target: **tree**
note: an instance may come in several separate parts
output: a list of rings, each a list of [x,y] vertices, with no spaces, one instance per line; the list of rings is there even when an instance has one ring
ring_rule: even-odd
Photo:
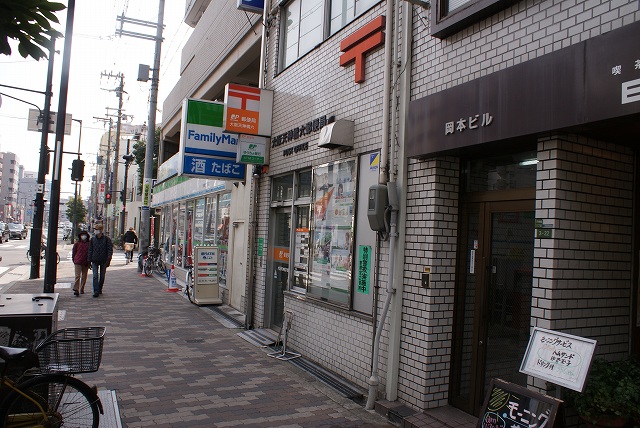
[[[43,0],[0,0],[0,54],[11,55],[12,51],[8,39],[18,40],[18,51],[23,58],[30,56],[36,60],[46,58],[52,38],[62,37],[61,33],[53,29],[51,23],[59,23],[58,19],[54,13],[66,9],[65,4]]]
[[[132,152],[134,156],[135,163],[137,164],[139,169],[138,178],[138,194],[141,194],[144,175],[146,152],[146,141],[142,140],[135,142]],[[155,131],[155,139],[153,153],[153,168],[152,177],[157,177],[157,176],[159,145],[161,132],[161,128],[157,127]]]
[[[78,223],[85,223],[86,219],[87,210],[85,206],[81,196],[78,194],[77,203],[75,198],[70,198],[66,205],[67,206],[66,213],[67,218],[72,222],[74,221],[74,211],[76,215],[74,228],[75,226],[76,228]]]

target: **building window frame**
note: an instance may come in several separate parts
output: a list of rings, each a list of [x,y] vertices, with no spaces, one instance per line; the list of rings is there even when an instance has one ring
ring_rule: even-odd
[[[463,2],[448,0],[435,0],[435,7],[431,7],[431,15],[432,27],[431,36],[438,38],[443,39],[495,13],[508,7],[517,2],[517,0],[471,0]],[[452,3],[459,4],[457,7],[451,7]]]
[[[292,0],[280,6],[280,44],[281,48],[278,57],[279,71],[283,71],[318,46],[380,2],[380,0]],[[311,29],[305,23],[305,18],[318,25]],[[334,14],[339,5],[342,9],[340,13]],[[301,43],[302,37],[309,37],[308,41]],[[295,25],[287,26],[292,17]],[[302,29],[306,30],[305,34],[300,35]],[[305,7],[310,4],[316,5],[313,7]],[[291,41],[295,35],[295,44]]]

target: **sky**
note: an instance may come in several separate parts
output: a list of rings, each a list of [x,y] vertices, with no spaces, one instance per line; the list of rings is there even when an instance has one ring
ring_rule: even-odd
[[[91,176],[95,174],[95,161],[101,136],[108,130],[105,123],[94,118],[106,118],[108,114],[117,114],[118,100],[115,90],[118,86],[120,78],[104,76],[124,74],[123,114],[132,117],[127,123],[142,124],[148,120],[148,105],[150,82],[137,82],[138,64],[153,66],[155,45],[153,41],[125,36],[119,37],[115,33],[120,24],[118,16],[153,22],[158,21],[158,0],[76,0],[75,6],[66,112],[83,123],[80,140],[80,123],[72,121],[71,135],[64,135],[63,151],[76,152],[80,143],[81,158],[86,162],[81,191],[84,200],[89,196]],[[0,95],[2,102],[0,106],[0,152],[14,152],[26,171],[38,171],[41,133],[27,130],[29,109],[36,109],[31,105]],[[163,102],[179,78],[181,50],[193,30],[183,21],[186,0],[165,0],[163,39],[161,57],[158,102],[156,125],[161,123]],[[45,92],[48,60],[37,61],[19,56],[16,43],[12,43],[12,56],[0,55],[0,84]],[[59,39],[55,45],[60,54],[55,54],[51,110],[57,112],[65,40]],[[61,179],[61,199],[72,198],[75,186],[70,179],[71,162],[76,155],[64,154]],[[0,86],[0,92],[36,105],[44,110],[44,95]],[[156,29],[125,23],[123,30],[156,36]],[[64,35],[67,9],[56,14],[60,22],[54,27]],[[49,133],[49,148],[54,148],[55,134]],[[65,4],[69,0],[57,0]]]

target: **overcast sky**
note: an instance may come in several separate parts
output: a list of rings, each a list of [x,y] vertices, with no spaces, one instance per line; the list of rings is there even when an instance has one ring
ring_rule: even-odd
[[[140,124],[147,121],[150,83],[137,82],[138,64],[153,65],[155,42],[147,40],[115,35],[119,15],[145,21],[158,22],[158,0],[124,0],[82,1],[76,0],[69,78],[68,98],[66,112],[82,122],[81,154],[86,163],[82,193],[85,199],[89,194],[91,176],[95,174],[95,160],[100,137],[108,128],[94,117],[103,117],[108,113],[115,114],[119,101],[114,90],[119,84],[118,78],[101,77],[101,73],[124,74],[124,114],[134,116],[129,123]],[[26,129],[29,110],[35,107],[3,96],[0,108],[0,151],[16,153],[27,171],[37,171],[41,134]],[[179,77],[180,51],[193,30],[183,22],[185,0],[165,0],[163,43],[161,57],[158,107],[161,111],[164,100]],[[12,56],[0,55],[0,84],[41,91],[45,91],[48,62],[45,58],[39,61],[22,58],[17,51],[17,44],[12,43]],[[57,111],[64,43],[61,38],[55,46],[59,52],[54,59],[53,97],[50,110]],[[69,169],[74,155],[65,154],[63,158],[62,200],[72,195],[74,188]],[[0,92],[33,103],[44,109],[44,95],[0,87]],[[73,121],[71,134],[64,137],[64,151],[77,152],[79,137],[79,122]],[[125,24],[124,30],[155,35],[155,28]],[[67,10],[57,14],[61,24],[55,28],[64,33]],[[49,147],[53,150],[55,134],[49,134]],[[158,111],[156,122],[160,124],[163,112]],[[66,4],[68,0],[58,0]]]

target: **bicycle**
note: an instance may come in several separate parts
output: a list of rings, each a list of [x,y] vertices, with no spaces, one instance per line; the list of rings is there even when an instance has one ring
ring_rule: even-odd
[[[85,327],[83,328],[69,328],[55,331],[32,349],[0,346],[0,357],[5,361],[0,380],[0,392],[2,399],[0,403],[0,426],[9,428],[26,427],[99,427],[100,416],[104,411],[96,390],[72,375],[97,371],[101,361],[104,338],[105,327]],[[15,370],[14,365],[19,367],[17,379],[7,374],[9,366]]]
[[[157,271],[161,275],[166,275],[167,268],[165,264],[161,258],[161,254],[160,250],[152,246],[150,246],[148,250],[148,254],[143,257],[143,263],[142,270],[146,276],[152,276],[153,270]]]
[[[40,255],[40,259],[42,260],[46,260],[47,248],[48,247],[44,244],[41,245]],[[30,249],[28,249],[26,255],[28,261],[31,261],[31,254]],[[56,252],[56,264],[59,264],[61,259],[60,260],[60,256],[58,252]]]
[[[193,278],[193,265],[189,265],[185,267],[187,270],[185,281],[184,293],[190,302],[195,304],[194,291],[193,287],[194,283]]]

